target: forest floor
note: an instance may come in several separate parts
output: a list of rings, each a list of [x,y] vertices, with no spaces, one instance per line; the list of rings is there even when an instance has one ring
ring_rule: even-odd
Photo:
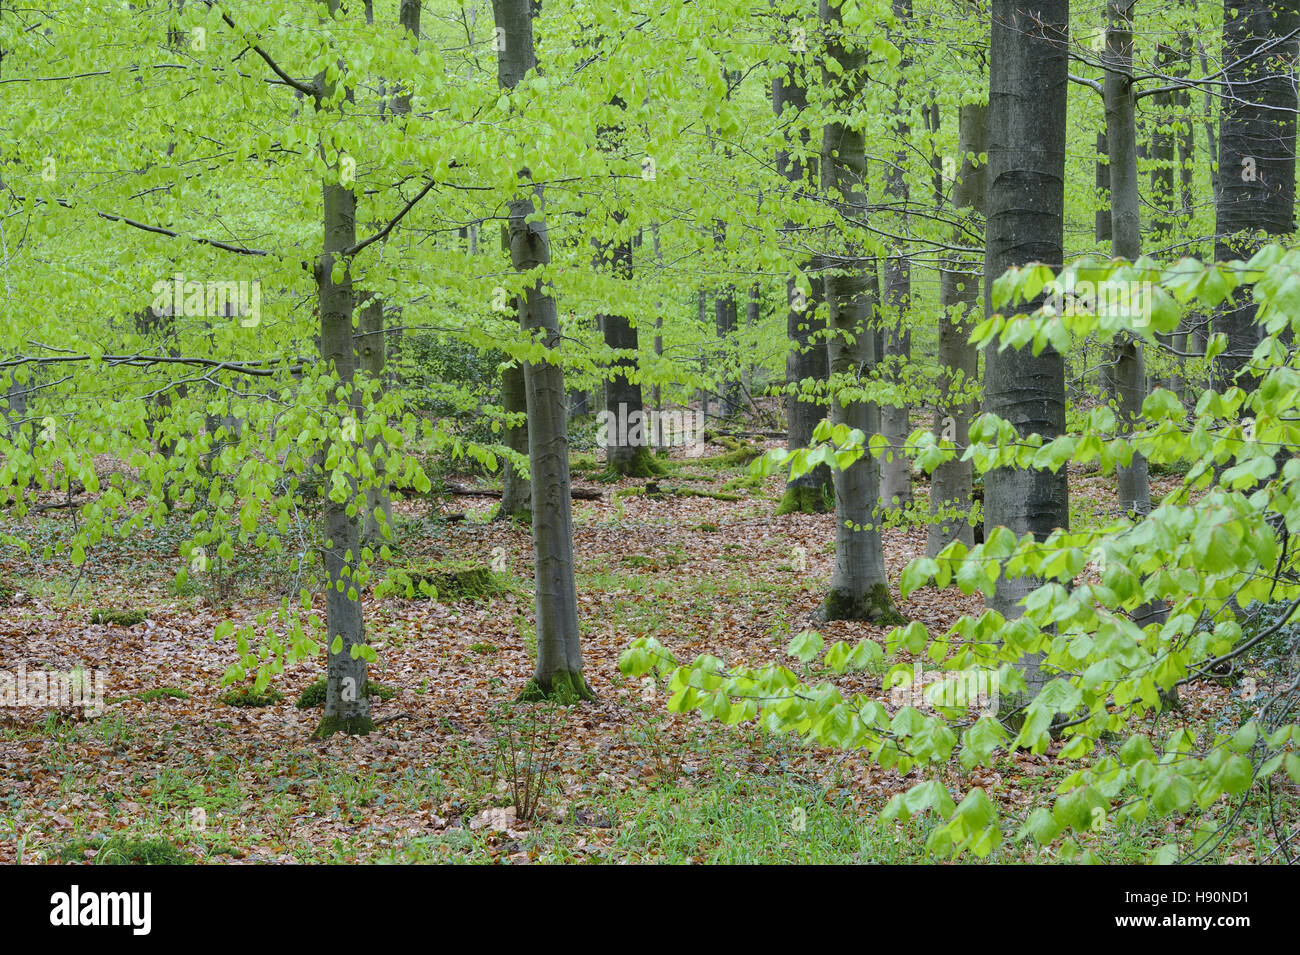
[[[107,670],[107,708],[98,717],[46,709],[0,708],[0,862],[170,860],[209,862],[433,861],[923,862],[926,821],[882,826],[871,818],[893,794],[922,780],[872,768],[859,754],[826,751],[746,725],[732,728],[666,712],[664,689],[627,679],[617,669],[618,656],[637,636],[652,635],[684,661],[706,652],[735,663],[801,665],[784,653],[791,636],[808,627],[831,574],[834,524],[831,515],[773,516],[781,480],[745,487],[745,470],[706,460],[680,462],[661,484],[739,498],[643,496],[640,481],[596,485],[590,455],[575,457],[575,484],[603,489],[601,500],[573,502],[584,667],[599,701],[570,708],[522,708],[512,702],[532,671],[531,543],[527,527],[489,520],[493,499],[469,497],[398,503],[399,561],[505,558],[504,591],[458,602],[392,596],[366,602],[367,633],[381,655],[370,676],[396,693],[373,703],[378,730],[365,738],[310,739],[321,710],[295,706],[300,692],[323,674],[323,657],[294,667],[277,678],[266,706],[235,706],[219,679],[236,657],[232,640],[213,641],[218,623],[248,621],[312,580],[287,573],[284,560],[251,551],[201,584],[175,585],[187,514],[149,533],[97,544],[80,574],[41,550],[69,535],[73,515],[53,509],[24,522],[33,552],[0,554],[1,601],[10,604],[0,622],[0,669]],[[1039,803],[1072,767],[1048,752],[944,777],[955,799],[977,785],[1012,808]],[[981,598],[925,589],[898,605],[905,615],[942,632],[962,614],[980,612]],[[1165,820],[1092,840],[1105,861],[1134,861],[1167,840],[1176,822]],[[533,761],[545,769],[536,816],[518,819],[522,797],[508,757],[540,726]],[[1111,479],[1071,475],[1073,523],[1104,520],[1116,508]],[[1223,717],[1232,687],[1214,684],[1187,688],[1184,710],[1161,719],[1206,724]],[[924,549],[926,528],[888,530],[884,545],[891,580]],[[1268,808],[1261,806],[1219,854],[1223,861],[1252,861]],[[828,641],[884,638],[886,629],[842,621],[818,627]],[[879,675],[859,673],[835,679],[846,691],[872,694],[893,708]],[[1007,839],[988,861],[1045,860],[1030,844]],[[143,614],[139,623],[91,623],[106,608]],[[449,523],[441,515],[458,509],[465,519]]]

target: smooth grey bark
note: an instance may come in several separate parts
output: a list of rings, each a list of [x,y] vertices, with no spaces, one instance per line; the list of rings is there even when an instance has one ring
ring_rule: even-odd
[[[613,441],[606,446],[607,471],[614,475],[648,477],[658,472],[651,449],[639,375],[639,339],[637,325],[616,309],[611,308],[596,317],[605,343],[615,354],[610,373],[604,384],[604,406],[614,422],[628,421],[627,433],[616,426],[608,430]],[[608,272],[619,280],[628,281],[632,278],[634,258],[631,238],[613,243],[598,242],[594,267]],[[602,148],[617,152],[622,148],[625,130],[620,123],[600,131],[598,135]],[[620,111],[626,108],[624,102],[615,95],[611,104]],[[625,215],[617,211],[614,216],[615,223],[623,223]],[[632,440],[639,429],[639,440]]]
[[[714,294],[714,318],[715,330],[720,346],[720,362],[723,374],[718,380],[716,390],[718,401],[718,416],[724,418],[730,417],[738,412],[740,406],[739,387],[729,354],[731,339],[738,326],[738,313],[737,292],[735,286],[728,283]],[[718,219],[715,223],[715,245],[721,250],[727,229],[725,222]]]
[[[1063,232],[1068,18],[1069,0],[1042,0],[1029,9],[1017,0],[993,0],[989,84],[989,159],[984,300],[986,313],[992,315],[991,286],[1010,267],[1037,261],[1059,268],[1063,260]],[[1065,431],[1065,380],[1063,356],[1049,346],[1037,357],[1028,349],[986,350],[984,408],[1013,424],[1021,436],[1037,433],[1049,441]],[[1005,526],[1020,536],[1029,532],[1042,541],[1055,529],[1068,527],[1068,491],[1065,471],[1001,468],[985,475],[985,526]],[[1008,618],[1020,616],[1019,601],[1039,584],[1034,578],[1002,576],[988,605]],[[1046,683],[1039,654],[1022,659],[1031,697]]]
[[[1111,237],[1111,222],[1108,161],[1104,162],[1103,157],[1109,157],[1109,148],[1106,132],[1099,132],[1096,137],[1095,183],[1100,204],[1095,214],[1094,236],[1096,241],[1109,241]]]
[[[980,263],[972,257],[954,256],[945,261],[941,275],[940,303],[944,311],[939,320],[938,355],[941,395],[934,415],[934,433],[942,438],[949,433],[958,450],[958,459],[938,464],[931,476],[931,518],[927,543],[927,556],[934,557],[954,539],[974,547],[974,528],[969,519],[938,518],[943,510],[967,512],[972,508],[973,462],[959,459],[969,441],[970,422],[978,410],[978,399],[961,397],[975,383],[978,373],[978,350],[970,341],[980,288]],[[988,166],[974,161],[987,150],[987,104],[965,104],[960,107],[958,141],[960,165],[952,202],[955,211],[968,210],[968,230],[982,232]],[[961,245],[968,233],[959,228],[955,232],[953,245]]]
[[[1134,261],[1141,255],[1140,208],[1138,181],[1135,94],[1133,86],[1133,0],[1108,0],[1107,46],[1104,55],[1106,70],[1103,88],[1108,142],[1110,147],[1109,184],[1111,201],[1112,249],[1115,256]],[[1113,354],[1115,391],[1119,410],[1117,418],[1120,434],[1129,435],[1135,429],[1146,394],[1146,381],[1144,353],[1141,341],[1132,333],[1123,333],[1114,344]],[[1144,517],[1151,509],[1147,463],[1143,455],[1135,453],[1130,464],[1117,466],[1118,496],[1121,510]]]
[[[1292,35],[1300,21],[1294,4],[1275,4],[1262,0],[1224,0],[1224,80],[1228,89],[1221,106],[1215,256],[1218,261],[1249,258],[1261,246],[1251,235],[1257,229],[1269,236],[1289,235],[1295,230],[1297,101],[1296,84],[1297,39]],[[1214,362],[1215,385],[1220,391],[1230,386],[1245,367],[1262,336],[1262,327],[1256,323],[1256,306],[1249,292],[1234,294],[1214,316],[1214,330],[1227,336],[1227,348]],[[1254,383],[1244,379],[1236,383],[1250,390]]]
[[[912,292],[910,259],[905,253],[886,257],[884,273],[885,313],[888,324],[884,331],[884,351],[890,380],[900,387],[906,384],[907,378],[904,368],[911,354],[911,334],[908,323]],[[881,500],[886,508],[906,509],[912,502],[911,461],[904,452],[910,429],[909,408],[905,401],[881,406],[881,433],[888,440],[890,448],[881,463]],[[886,169],[884,185],[885,193],[901,211],[899,232],[904,236],[910,235],[910,220],[906,212],[910,197],[905,171],[908,150],[901,147],[893,154],[893,161]],[[913,65],[905,32],[898,39],[903,55],[900,64],[899,96],[893,106],[895,134],[899,143],[905,143],[910,133],[904,110],[907,75]],[[912,0],[892,0],[892,13],[906,28],[912,21]]]
[[[895,622],[900,618],[893,606],[884,563],[879,497],[879,462],[867,451],[854,464],[834,471],[836,498],[835,560],[830,586],[819,615],[825,620],[863,619],[878,623]],[[825,292],[828,308],[828,358],[831,377],[831,420],[863,431],[868,438],[879,431],[879,410],[873,402],[840,400],[839,390],[856,386],[874,367],[876,356],[870,326],[880,299],[876,260],[856,254],[854,241],[848,241],[846,253],[826,271]],[[844,217],[860,221],[866,218],[866,164],[864,131],[835,120],[824,125],[820,163],[821,192]],[[819,13],[826,30],[826,56],[838,62],[838,75],[824,68],[822,81],[833,91],[836,107],[842,114],[850,111],[865,82],[866,52],[842,29],[840,8],[825,0],[819,0]]]
[[[548,361],[540,363],[526,362],[524,368],[532,491],[532,530],[534,555],[537,658],[533,679],[520,697],[527,699],[550,697],[570,701],[593,696],[583,676],[574,570],[566,396],[563,372],[559,365]],[[512,266],[524,275],[550,262],[550,247],[545,218],[536,214],[543,194],[526,167],[518,172],[521,193],[509,202],[508,237]],[[505,39],[497,55],[499,85],[510,91],[536,66],[533,31],[534,5],[528,0],[493,0],[494,22]],[[522,332],[551,349],[558,349],[561,339],[557,303],[539,281],[532,282],[518,299]]]
[[[819,291],[823,287],[821,259],[815,256],[804,264],[804,273],[815,277],[810,286],[813,294],[804,296],[794,278],[787,280],[787,333],[789,344],[786,360],[787,387],[804,384],[823,390],[829,371],[825,334],[825,311]],[[823,464],[790,481],[776,512],[825,511],[834,494],[831,468]],[[792,451],[810,446],[815,426],[826,417],[828,406],[818,395],[808,395],[801,389],[786,396],[787,448]],[[787,181],[796,200],[816,183],[817,167],[815,159],[805,162],[803,158],[811,145],[811,130],[801,125],[798,134],[799,154],[783,148],[777,154],[778,170]],[[784,123],[796,123],[798,114],[807,107],[807,87],[792,65],[788,74],[774,78],[772,89],[773,112]],[[796,224],[787,220],[785,228],[792,231]]]
[[[525,416],[520,423],[506,426],[504,438],[506,446],[524,457],[528,456],[527,402],[523,368],[519,362],[511,361],[502,369],[502,401],[504,410],[509,414]],[[496,518],[501,519],[531,517],[532,493],[531,479],[508,461],[503,468],[503,487],[502,500]]]
[[[638,357],[639,339],[637,326],[627,317],[612,309],[596,317],[605,343],[615,354],[610,373],[604,384],[604,408],[614,423],[628,421],[627,433],[616,426],[608,429],[611,440],[606,448],[607,472],[623,476],[651,477],[659,471],[653,459],[645,416]],[[600,243],[594,265],[623,281],[631,280],[633,269],[633,249],[631,239],[614,243]],[[621,130],[608,130],[616,149]],[[621,222],[624,217],[616,213],[615,220]],[[639,440],[633,439],[639,430]]]
[[[1190,101],[1185,90],[1176,92],[1161,92],[1151,95],[1152,105],[1157,110],[1149,150],[1152,163],[1150,172],[1151,194],[1149,201],[1153,209],[1151,229],[1156,243],[1170,242],[1189,221],[1191,200],[1188,177],[1190,171],[1180,164],[1190,158],[1191,145],[1185,132],[1179,129],[1189,129],[1185,113]],[[1183,75],[1178,54],[1173,47],[1162,43],[1156,47],[1156,73],[1163,75]],[[1181,396],[1183,392],[1182,372],[1183,358],[1176,354],[1172,357],[1175,369],[1162,382],[1163,386]],[[1173,333],[1157,335],[1161,342],[1179,352],[1186,351],[1186,326],[1180,321],[1180,328]],[[1182,114],[1174,113],[1181,107]]]
[[[372,293],[360,310],[356,345],[357,369],[361,376],[375,384],[375,400],[382,396],[385,383],[386,347],[383,300]],[[366,509],[363,522],[362,539],[365,544],[377,543],[392,536],[392,504],[388,486],[386,467],[383,458],[388,451],[380,435],[365,437],[365,445],[374,467],[375,474],[365,487]]]
[[[326,495],[323,502],[323,561],[326,575],[327,665],[327,688],[324,715],[315,735],[326,738],[336,732],[365,735],[372,727],[367,686],[367,666],[364,657],[352,657],[352,648],[365,643],[363,614],[357,576],[361,537],[360,514],[348,515],[349,502],[336,502]],[[361,404],[353,387],[356,367],[352,329],[354,294],[350,270],[336,283],[331,272],[339,253],[355,244],[356,197],[351,189],[326,179],[323,184],[323,250],[315,266],[320,322],[321,357],[327,368],[331,368],[339,380],[333,395],[340,418],[352,417],[354,428],[360,429]]]

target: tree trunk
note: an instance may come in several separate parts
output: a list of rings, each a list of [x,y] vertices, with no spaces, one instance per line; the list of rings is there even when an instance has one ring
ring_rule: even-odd
[[[1115,256],[1134,261],[1141,255],[1140,206],[1138,186],[1135,98],[1132,82],[1132,11],[1134,0],[1109,0],[1104,95],[1108,142],[1110,146],[1109,183],[1111,201],[1112,247]],[[1123,333],[1115,345],[1113,353],[1115,387],[1119,410],[1119,433],[1129,435],[1135,429],[1146,394],[1146,380],[1143,347],[1139,338],[1131,333]],[[1150,512],[1150,501],[1147,463],[1142,455],[1135,453],[1129,465],[1117,464],[1119,501],[1122,511],[1141,517]]]
[[[1031,9],[1016,0],[993,0],[989,90],[989,174],[984,298],[986,313],[992,315],[991,286],[1008,268],[1036,261],[1059,268],[1063,260],[1063,229],[1067,68],[1068,0],[1042,0]],[[1011,422],[1022,436],[1036,432],[1049,441],[1065,430],[1064,357],[1049,346],[1036,358],[1029,349],[986,349],[985,409]],[[1003,468],[985,475],[985,526],[1006,526],[1018,535],[1030,533],[1042,541],[1055,529],[1068,527],[1068,492],[1064,467],[1057,472]],[[1039,583],[1030,577],[1001,578],[988,605],[1009,619],[1020,615],[1019,601]],[[1031,697],[1046,683],[1039,654],[1023,658]]]
[[[359,513],[349,514],[350,500],[336,501],[327,493],[323,506],[324,547],[322,553],[327,582],[326,603],[328,666],[325,713],[314,735],[324,739],[336,733],[365,734],[373,728],[367,692],[367,666],[364,656],[353,657],[352,648],[365,644],[364,623],[357,573],[360,554],[361,522]],[[333,397],[341,422],[339,436],[332,439],[350,443],[360,428],[361,405],[354,386],[355,362],[352,328],[354,293],[350,272],[345,272],[340,282],[333,281],[332,269],[339,252],[355,243],[356,198],[351,189],[327,178],[323,184],[323,251],[316,264],[322,361],[339,379]],[[350,489],[355,493],[355,477],[345,479]],[[345,446],[340,458],[346,458],[351,449]]]
[[[388,489],[386,466],[383,462],[388,450],[380,435],[366,437],[365,444],[375,472],[366,489],[366,511],[363,524],[362,542],[369,545],[391,538],[393,533],[391,496]],[[374,384],[374,400],[378,401],[384,392],[386,359],[383,300],[372,294],[360,311],[357,346],[358,370],[363,377]]]
[[[607,432],[612,439],[606,448],[607,473],[622,476],[651,477],[661,472],[652,454],[648,422],[645,418],[642,390],[638,373],[639,336],[636,326],[625,316],[605,313],[598,318],[605,344],[615,352],[611,376],[604,384],[604,401],[606,414],[612,419]],[[627,241],[603,249],[597,266],[607,268],[620,279],[630,280],[633,266],[633,252],[631,242]],[[621,422],[627,422],[626,430],[619,426]]]
[[[529,454],[526,393],[523,367],[517,362],[510,362],[502,371],[502,398],[504,410],[511,415],[524,415],[524,420],[517,424],[506,426],[505,445],[526,458]],[[503,485],[502,502],[495,519],[514,519],[531,521],[532,488],[530,478],[526,477],[511,463],[507,461],[503,470]]]
[[[824,286],[821,261],[816,257],[804,265],[804,273],[813,277],[811,288],[814,294],[805,296],[794,278],[787,280],[787,333],[790,344],[786,360],[786,387],[796,387],[805,382],[823,388],[828,376],[828,356],[825,339],[825,314],[819,308],[822,296],[815,293]],[[779,515],[794,512],[815,513],[829,511],[834,494],[832,473],[828,466],[822,464],[797,478],[788,481],[785,493],[775,512]],[[827,415],[826,401],[794,391],[786,397],[787,427],[787,448],[792,451],[810,446],[815,426]],[[807,105],[807,90],[802,78],[795,75],[796,65],[787,77],[778,77],[773,81],[772,94],[773,109],[778,118],[790,124]],[[816,162],[805,165],[802,158],[782,149],[777,154],[778,170],[791,185],[795,198],[809,190],[816,181]],[[799,144],[806,149],[811,140],[811,130],[800,128]],[[788,221],[785,229],[794,230],[796,224]]]
[[[825,620],[862,619],[878,623],[896,622],[901,619],[894,608],[885,570],[880,524],[879,463],[868,450],[854,463],[833,473],[836,497],[835,561],[830,587],[820,613]],[[879,431],[879,411],[873,402],[839,400],[838,391],[854,387],[875,365],[874,339],[869,329],[880,299],[876,260],[855,255],[851,241],[847,256],[826,274],[825,292],[829,310],[828,362],[831,375],[831,420],[861,430],[869,437]],[[822,192],[847,218],[866,219],[864,131],[841,122],[830,122],[823,129],[820,170]],[[827,56],[838,62],[838,76],[824,69],[823,80],[833,91],[837,110],[847,113],[861,92],[865,77],[866,53],[850,41],[842,27],[840,9],[828,0],[819,0],[819,14],[827,29]]]
[[[888,359],[887,374],[897,387],[903,387],[909,379],[904,367],[911,354],[911,335],[909,324],[911,297],[911,261],[905,254],[891,255],[885,262],[885,314],[888,324],[885,331],[884,356]],[[890,448],[881,464],[881,499],[886,508],[906,509],[912,504],[911,461],[904,452],[911,429],[907,402],[899,401],[881,408],[881,432],[888,439]],[[910,198],[909,189],[904,171],[908,150],[899,147],[886,171],[884,186],[886,195],[901,209],[899,233],[909,236],[910,226],[906,211]],[[910,133],[905,111],[905,80],[899,80],[900,97],[894,103],[895,135],[899,143],[905,143]],[[912,0],[893,0],[892,12],[906,30],[912,28]],[[901,77],[906,77],[912,65],[906,31],[897,39],[904,55],[899,65]]]
[[[970,421],[978,409],[976,399],[964,399],[961,394],[971,388],[978,376],[978,351],[970,341],[980,286],[978,261],[968,257],[954,257],[946,261],[941,276],[940,303],[943,309],[939,327],[938,359],[941,370],[941,398],[935,414],[934,434],[955,444],[959,458],[939,464],[931,475],[931,517],[926,556],[934,557],[954,539],[971,548],[974,544],[974,529],[969,519],[938,516],[944,511],[968,513],[972,507],[973,463],[959,459],[969,442]],[[982,229],[988,165],[976,165],[979,156],[987,151],[987,105],[967,104],[960,106],[958,148],[960,159],[959,177],[953,188],[953,208],[972,210],[971,229]],[[962,244],[967,234],[959,228],[954,233],[954,245]]]
[[[563,373],[558,363],[525,363],[524,369],[533,506],[532,525],[534,551],[537,658],[534,677],[520,696],[524,699],[553,698],[566,702],[594,697],[583,676],[574,571],[566,397]],[[530,170],[519,171],[521,194],[509,202],[509,243],[512,266],[522,274],[550,263],[550,248],[545,219],[537,214],[534,198],[542,200],[542,188],[532,183]],[[501,87],[511,91],[536,64],[532,20],[535,8],[529,0],[493,0],[494,21],[504,40],[498,53],[498,76]],[[549,349],[558,349],[561,339],[557,306],[540,281],[533,282],[520,297],[520,321],[525,335],[539,340]]]
[[[1250,234],[1259,229],[1270,236],[1289,235],[1295,227],[1296,108],[1296,37],[1264,46],[1290,34],[1298,27],[1295,10],[1282,11],[1266,0],[1224,0],[1224,64],[1228,92],[1221,102],[1219,141],[1219,189],[1216,198],[1216,260],[1247,259],[1260,247]],[[1263,333],[1256,321],[1256,306],[1248,292],[1234,294],[1215,316],[1214,328],[1227,336],[1227,348],[1215,361],[1215,385],[1220,391],[1230,386],[1248,362]],[[1250,390],[1254,383],[1244,379],[1236,383]]]

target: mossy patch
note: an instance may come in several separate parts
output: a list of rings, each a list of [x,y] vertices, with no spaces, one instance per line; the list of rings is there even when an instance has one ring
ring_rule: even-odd
[[[163,699],[173,698],[178,699],[187,699],[191,697],[189,693],[174,687],[168,686],[148,689],[124,696],[117,697],[108,701],[111,704],[119,703],[132,698],[148,702],[153,702]]]
[[[321,740],[327,739],[338,733],[357,736],[362,735],[367,735],[376,728],[374,722],[367,716],[345,717],[333,716],[324,717],[312,735],[312,739]]]
[[[559,671],[551,676],[550,682],[544,682],[534,678],[530,679],[517,698],[518,702],[537,702],[550,701],[563,705],[573,705],[584,701],[595,701],[596,697],[580,672]]]
[[[454,603],[466,600],[482,600],[510,591],[504,576],[493,571],[487,565],[463,560],[444,560],[415,565],[392,572],[392,582],[398,591],[408,597],[425,596],[443,603]]]
[[[622,562],[629,567],[640,570],[656,571],[671,570],[687,562],[689,557],[679,543],[657,555],[637,554],[627,554],[622,557]]]
[[[636,478],[652,478],[662,476],[669,473],[669,468],[653,454],[649,447],[639,447],[627,458],[621,461],[610,460],[603,472],[596,477],[597,482],[607,483],[629,477]]]
[[[275,705],[281,702],[284,697],[282,692],[274,687],[268,688],[264,691],[258,693],[253,687],[241,687],[232,689],[218,697],[218,702],[231,706],[253,708],[257,708]]]
[[[192,860],[189,855],[164,838],[132,839],[122,836],[113,836],[108,838],[83,838],[72,841],[53,854],[60,862],[73,863],[92,861],[96,864],[111,865],[188,865]]]
[[[776,517],[794,513],[812,514],[827,513],[834,510],[834,500],[825,493],[822,487],[816,486],[789,484],[775,512]]]
[[[724,468],[744,466],[763,454],[763,449],[759,446],[735,439],[725,435],[715,434],[706,434],[707,440],[720,444],[728,450],[723,454],[695,460],[697,466],[712,468]]]
[[[97,609],[90,612],[90,623],[99,624],[130,627],[141,623],[148,617],[148,612],[144,610]]]
[[[818,616],[822,621],[846,620],[860,620],[883,626],[892,626],[906,623],[906,618],[896,610],[887,585],[878,584],[868,589],[861,597],[856,598],[847,591],[833,590],[828,592]]]
[[[474,653],[484,655],[499,653],[499,648],[494,644],[487,642],[478,642],[471,644],[468,648],[469,651]]]
[[[323,707],[325,702],[327,690],[327,678],[323,677],[305,687],[295,705],[300,709]],[[366,687],[366,695],[372,698],[377,697],[385,701],[397,696],[399,689],[367,680]]]

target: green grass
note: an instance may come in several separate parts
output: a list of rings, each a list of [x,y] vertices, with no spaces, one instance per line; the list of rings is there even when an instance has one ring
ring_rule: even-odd
[[[176,865],[187,864],[192,861],[191,857],[164,838],[132,839],[122,836],[113,836],[105,839],[85,838],[73,840],[54,853],[53,857],[64,863],[83,862],[89,858],[94,864],[111,865]]]

